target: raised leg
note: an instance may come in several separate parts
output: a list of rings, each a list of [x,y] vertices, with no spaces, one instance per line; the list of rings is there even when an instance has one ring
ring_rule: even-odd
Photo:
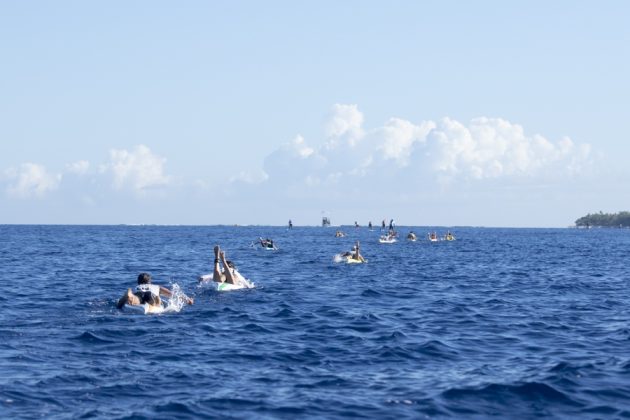
[[[360,260],[359,241],[357,241],[355,247],[353,258],[353,259],[358,260]]]
[[[229,266],[228,266],[225,254],[222,250],[220,253],[220,257],[224,268],[225,282],[233,284],[236,284],[235,278]]]
[[[224,278],[221,273],[219,261],[220,248],[217,244],[214,248],[214,256],[215,254],[214,262],[213,277],[213,281],[218,282],[223,282]]]

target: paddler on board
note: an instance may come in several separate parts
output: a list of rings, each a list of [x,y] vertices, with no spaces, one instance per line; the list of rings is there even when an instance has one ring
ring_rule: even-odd
[[[153,283],[150,274],[146,273],[139,273],[137,280],[137,285],[134,293],[131,289],[127,289],[126,293],[120,298],[117,304],[117,308],[120,309],[125,305],[136,306],[147,304],[154,307],[162,307],[162,301],[160,296],[169,297],[169,299],[173,295],[172,291],[165,287]],[[188,296],[184,296],[184,300],[189,304],[193,304],[194,300]]]
[[[243,285],[246,287],[253,287],[251,283],[238,272],[233,262],[226,259],[225,252],[221,251],[219,246],[217,244],[214,248],[214,256],[215,254],[213,276],[212,280],[218,283],[228,283],[236,285]],[[224,266],[221,268],[220,262]]]
[[[353,248],[353,251],[349,251],[345,252],[341,255],[346,258],[349,258],[356,261],[365,262],[365,261],[364,257],[360,254],[360,245],[358,240]]]
[[[262,237],[259,237],[259,242],[263,248],[272,249],[276,249],[276,248],[272,239],[268,238],[263,239]]]

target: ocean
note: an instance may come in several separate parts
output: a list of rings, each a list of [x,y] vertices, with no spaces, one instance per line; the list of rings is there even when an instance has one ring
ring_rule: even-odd
[[[446,233],[446,228],[398,226],[399,242],[379,244],[380,229],[343,227],[347,237],[335,238],[335,228],[239,226],[91,226],[0,225],[0,306],[0,418],[105,418],[109,419],[266,418],[630,418],[630,230],[450,228],[457,240],[429,243],[427,232]],[[115,303],[141,272],[150,272],[155,283],[170,287],[175,284],[196,301],[178,312],[150,315],[116,310]],[[218,243],[243,274],[257,285],[254,289],[223,292],[197,285],[198,276],[212,272],[213,246]],[[350,249],[358,239],[367,264],[334,263],[333,255]],[[253,246],[258,237],[272,237],[279,249],[272,252]],[[415,243],[404,239],[411,229],[419,236]]]

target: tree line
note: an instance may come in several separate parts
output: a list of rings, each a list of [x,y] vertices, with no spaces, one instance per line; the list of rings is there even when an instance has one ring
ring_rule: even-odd
[[[580,218],[575,221],[575,225],[579,227],[630,227],[630,212],[624,211],[617,213],[604,213],[600,211],[599,213],[589,214]]]

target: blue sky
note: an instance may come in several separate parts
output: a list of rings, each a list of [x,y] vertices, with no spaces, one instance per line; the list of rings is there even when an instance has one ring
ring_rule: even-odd
[[[0,2],[0,223],[34,223],[281,224],[315,225],[327,214],[335,224],[365,223],[393,218],[404,225],[564,227],[588,212],[630,210],[627,161],[630,84],[630,7],[627,2],[388,2],[170,2],[148,1],[120,2]]]

